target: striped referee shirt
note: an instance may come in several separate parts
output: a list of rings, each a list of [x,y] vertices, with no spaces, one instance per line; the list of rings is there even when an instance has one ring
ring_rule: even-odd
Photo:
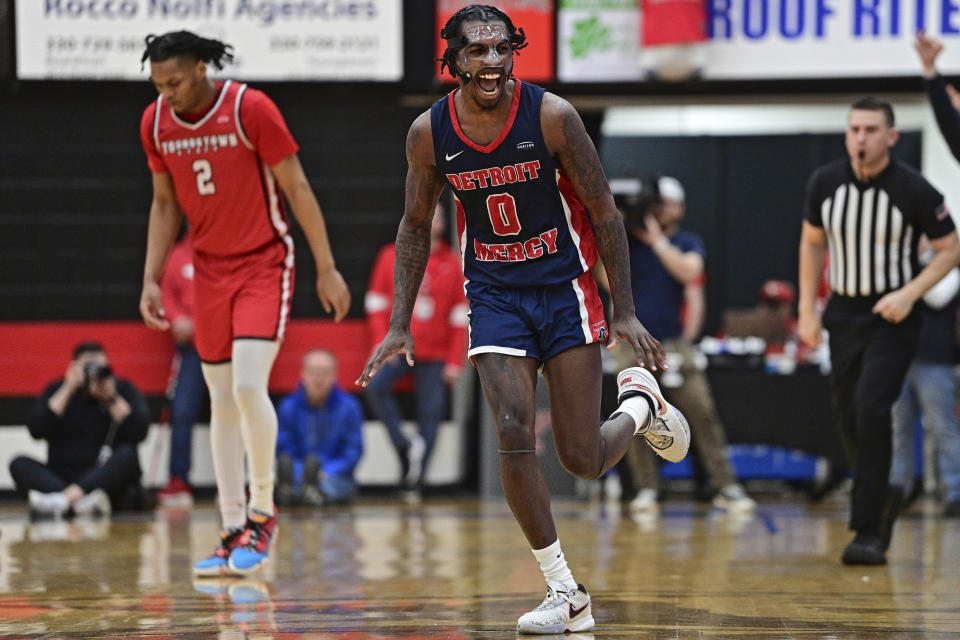
[[[854,298],[875,298],[904,286],[920,272],[917,247],[920,235],[924,234],[931,239],[941,238],[954,230],[954,224],[941,194],[914,169],[893,159],[879,175],[866,182],[857,181],[848,158],[843,158],[816,169],[808,184],[804,218],[811,224],[824,230],[827,238],[829,255],[829,280],[832,291],[837,295]]]

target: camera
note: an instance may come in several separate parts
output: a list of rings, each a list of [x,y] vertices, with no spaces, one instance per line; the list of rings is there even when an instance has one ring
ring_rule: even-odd
[[[83,365],[84,381],[84,385],[88,387],[91,383],[101,381],[109,378],[113,375],[112,368],[108,365],[102,364],[95,361],[88,361]]]
[[[615,204],[625,215],[625,222],[627,229],[633,229],[646,230],[645,219],[651,206],[660,202],[660,197],[657,178],[642,180],[638,178],[619,178],[610,180],[610,186]]]

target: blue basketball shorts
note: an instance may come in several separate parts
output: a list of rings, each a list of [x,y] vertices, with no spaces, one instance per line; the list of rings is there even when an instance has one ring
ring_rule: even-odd
[[[587,271],[575,280],[563,284],[523,287],[504,287],[471,281],[466,283],[466,293],[469,300],[469,358],[484,353],[495,353],[536,359],[541,364],[560,353],[573,347],[607,340],[608,332],[596,283],[591,272]]]

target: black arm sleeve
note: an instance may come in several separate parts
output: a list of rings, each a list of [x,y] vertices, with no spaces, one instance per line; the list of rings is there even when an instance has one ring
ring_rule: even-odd
[[[928,99],[932,107],[941,133],[955,158],[960,161],[960,115],[954,107],[947,93],[945,81],[939,74],[934,77],[923,80]]]
[[[139,390],[131,383],[125,380],[117,379],[117,392],[130,404],[131,412],[117,430],[116,441],[121,442],[127,442],[134,445],[142,441],[146,436],[149,424],[149,412],[145,398]]]
[[[823,227],[823,222],[820,210],[821,201],[819,184],[822,171],[818,168],[810,177],[807,184],[803,212],[803,219],[817,227]]]
[[[39,440],[48,439],[55,439],[63,430],[63,417],[56,415],[49,407],[49,401],[51,397],[63,383],[63,379],[49,385],[38,399],[33,413],[27,425],[29,431],[32,437]]]

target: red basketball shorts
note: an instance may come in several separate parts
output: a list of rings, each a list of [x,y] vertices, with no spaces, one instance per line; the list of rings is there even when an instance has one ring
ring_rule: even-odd
[[[294,265],[292,241],[287,238],[285,242],[272,243],[263,249],[243,255],[222,257],[196,253],[194,257],[194,275],[195,343],[200,359],[207,364],[231,361],[233,340],[246,338],[276,341],[282,340],[289,315],[294,285]]]

